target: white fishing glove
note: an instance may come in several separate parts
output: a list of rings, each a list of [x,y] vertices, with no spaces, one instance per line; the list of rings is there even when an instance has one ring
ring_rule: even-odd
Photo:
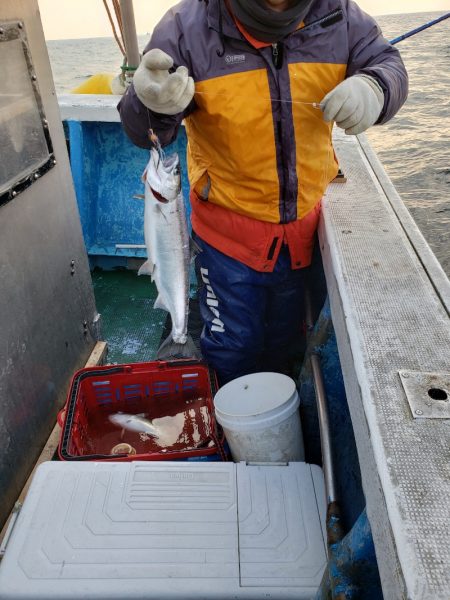
[[[173,59],[160,49],[153,49],[144,55],[133,77],[134,88],[139,99],[146,107],[155,112],[168,115],[174,115],[183,112],[191,101],[195,90],[194,81],[189,75],[186,67],[180,65],[173,74],[168,72],[173,66]]]
[[[355,75],[345,80],[326,95],[320,104],[323,114],[324,120],[328,122],[334,120],[339,128],[345,129],[345,133],[349,135],[360,134],[377,122],[384,105],[384,93],[376,80],[368,75]]]

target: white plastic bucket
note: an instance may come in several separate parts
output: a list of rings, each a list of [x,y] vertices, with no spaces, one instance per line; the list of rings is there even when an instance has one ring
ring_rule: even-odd
[[[294,381],[287,376],[277,373],[266,372],[247,375],[234,380],[223,386],[216,394],[214,400],[216,419],[224,430],[234,461],[261,462],[277,462],[304,461],[304,450],[299,411],[300,402]]]

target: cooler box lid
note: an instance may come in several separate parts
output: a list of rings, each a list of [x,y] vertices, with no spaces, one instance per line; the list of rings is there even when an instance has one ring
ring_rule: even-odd
[[[131,599],[172,599],[283,598],[312,599],[320,583],[326,562],[324,523],[326,509],[323,477],[321,468],[303,463],[291,463],[287,466],[262,466],[229,463],[153,462],[111,463],[53,461],[42,464],[37,471],[0,565],[0,600]]]

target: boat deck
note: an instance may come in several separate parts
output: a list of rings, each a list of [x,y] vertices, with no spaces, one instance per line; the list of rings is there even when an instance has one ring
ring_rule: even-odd
[[[95,270],[92,275],[97,308],[102,316],[102,338],[108,342],[108,363],[115,363],[122,364],[148,361],[153,360],[160,343],[167,313],[158,309],[152,309],[157,294],[155,285],[151,282],[149,277],[138,277],[136,272],[123,270],[115,271],[105,271]]]
[[[346,137],[338,132],[336,138],[337,155],[348,180],[346,185],[330,185],[325,199],[320,234],[322,254],[347,395],[357,443],[368,513],[374,537],[384,594],[388,599],[448,600],[450,585],[450,415],[444,416],[450,402],[450,357],[449,282],[402,203],[384,171],[365,140]],[[424,383],[417,394],[426,408],[411,409],[403,383],[405,370],[419,375],[408,375]],[[439,377],[427,383],[426,373],[439,372]],[[428,410],[439,414],[440,418],[425,418]]]
[[[108,343],[107,364],[123,364],[156,360],[157,351],[163,340],[169,335],[171,327],[170,315],[164,310],[153,308],[157,293],[156,286],[147,275],[139,278],[136,271],[122,269],[110,271],[96,269],[91,273],[97,308],[102,317],[102,339]],[[202,325],[196,293],[196,287],[192,279],[189,307],[189,315],[188,330],[200,353],[200,337]]]

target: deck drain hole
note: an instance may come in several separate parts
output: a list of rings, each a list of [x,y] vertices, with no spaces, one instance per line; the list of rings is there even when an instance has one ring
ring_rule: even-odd
[[[446,391],[442,389],[438,388],[430,388],[428,391],[428,395],[434,400],[438,400],[443,401],[448,400],[448,395]]]

